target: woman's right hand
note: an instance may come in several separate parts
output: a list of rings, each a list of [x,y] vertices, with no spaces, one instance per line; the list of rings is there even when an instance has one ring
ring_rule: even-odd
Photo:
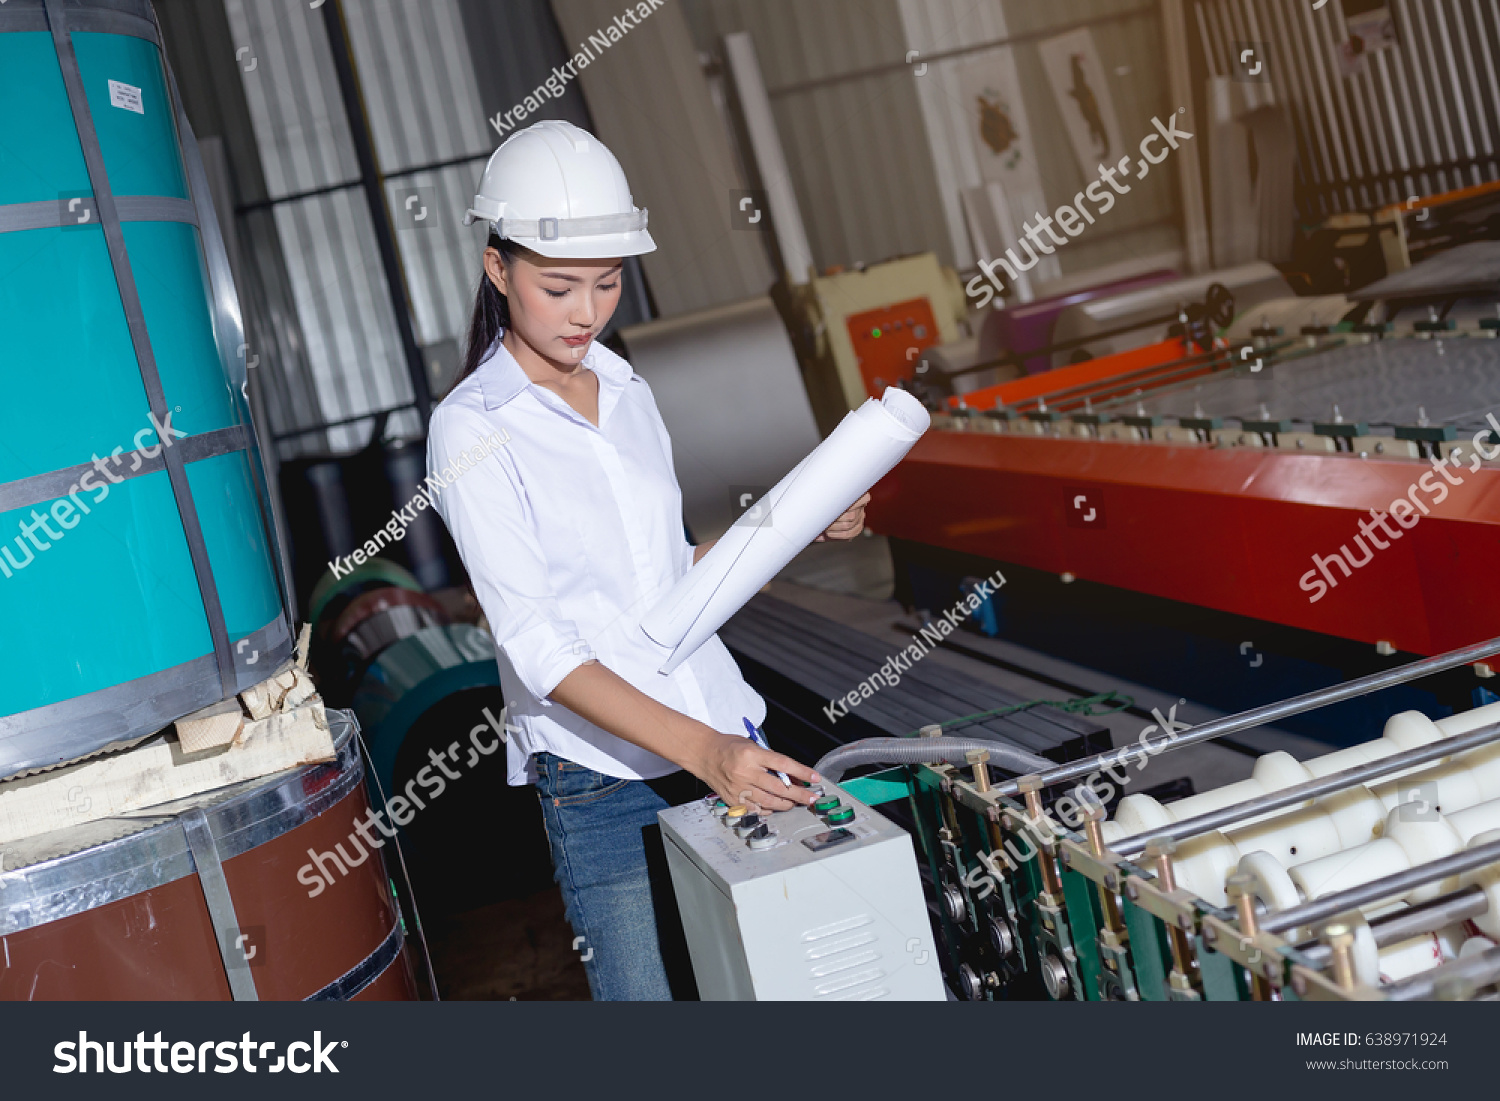
[[[763,749],[748,738],[720,733],[705,726],[706,734],[693,759],[684,766],[708,785],[728,804],[755,805],[765,810],[778,811],[812,803],[815,797],[807,788],[783,784],[776,771],[810,783],[820,782],[820,777],[810,768],[782,754]]]

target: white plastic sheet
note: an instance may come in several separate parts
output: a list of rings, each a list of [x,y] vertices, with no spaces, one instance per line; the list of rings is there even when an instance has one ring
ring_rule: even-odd
[[[651,639],[671,652],[660,672],[669,674],[710,638],[743,605],[870,488],[896,466],[930,425],[930,416],[921,403],[908,392],[891,387],[880,401],[872,399],[846,416],[833,433],[748,511],[642,620],[642,629]]]

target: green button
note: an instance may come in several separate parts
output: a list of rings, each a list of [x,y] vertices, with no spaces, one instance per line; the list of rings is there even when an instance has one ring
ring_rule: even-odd
[[[829,796],[815,801],[812,805],[812,809],[819,814],[827,814],[839,808],[841,804],[841,800],[837,797]]]
[[[852,807],[844,807],[833,811],[827,815],[826,821],[832,825],[840,825],[853,821],[855,813]]]

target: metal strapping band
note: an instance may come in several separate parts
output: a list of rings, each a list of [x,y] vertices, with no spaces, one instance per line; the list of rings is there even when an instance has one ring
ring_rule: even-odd
[[[168,86],[182,140],[189,188],[197,215],[199,240],[208,275],[215,327],[223,354],[235,349],[223,362],[231,385],[243,399],[244,422],[255,446],[251,462],[262,521],[272,548],[285,613],[290,623],[296,621],[298,603],[285,533],[277,522],[277,494],[266,458],[267,447],[275,447],[270,438],[269,424],[256,425],[248,378],[250,364],[244,356],[248,348],[241,307],[199,145],[184,106],[174,74],[168,71]],[[228,214],[231,226],[234,220],[232,210]]]
[[[159,421],[167,416],[167,405],[124,239],[119,213],[108,177],[61,0],[44,0],[51,32],[109,251],[148,400]],[[202,529],[180,454],[168,448],[166,462],[214,646],[216,661],[225,699],[234,693],[234,665],[222,606],[210,563]]]
[[[125,196],[116,198],[117,211],[122,222],[177,222],[199,225],[196,207],[190,200],[159,196]]]
[[[149,19],[124,12],[108,10],[76,10],[69,14],[71,30],[84,33],[107,33],[145,39],[160,47],[161,40],[155,26]],[[0,33],[15,32],[48,32],[47,13],[39,8],[18,8],[10,11],[0,6]]]
[[[235,1001],[259,1001],[248,959],[243,950],[243,942],[229,889],[211,829],[203,808],[195,807],[183,813],[180,818],[214,928],[231,993]]]
[[[347,1001],[356,996],[382,975],[398,958],[405,941],[400,915],[387,937],[373,953],[342,976],[315,993],[306,997],[303,1001]]]
[[[5,205],[0,206],[0,233],[50,228],[74,229],[95,223],[92,196],[80,196]],[[117,209],[122,222],[173,222],[199,225],[194,205],[188,200],[158,196],[129,196],[117,198]],[[80,199],[87,205],[70,206]]]
[[[5,875],[0,876],[0,938],[106,906],[196,874],[191,852],[176,813],[165,806],[130,812],[113,819],[73,827],[7,844],[3,857]],[[168,806],[201,806],[207,816],[221,864],[284,837],[336,806],[360,788],[364,778],[363,758],[354,738],[355,721],[351,712],[327,711],[337,759],[334,763],[311,765],[200,794]],[[116,837],[116,827],[138,824],[139,831]]]
[[[249,441],[244,426],[233,426],[185,438],[166,448],[154,444],[155,455],[143,450],[122,453],[116,461],[107,456],[99,462],[110,471],[110,475],[103,474],[94,464],[89,463],[0,484],[0,513],[62,498],[80,490],[80,480],[92,470],[98,486],[129,480],[166,469],[165,450],[177,450],[184,465],[233,452],[247,450]]]
[[[45,12],[37,8],[8,10],[0,7],[0,33],[25,32],[37,32],[46,33],[48,29]]]
[[[126,682],[9,715],[0,716],[0,778],[37,768],[49,767],[162,728],[189,713],[224,699],[217,666],[211,654]],[[242,691],[267,678],[292,654],[293,642],[285,618],[279,613],[271,623],[247,636],[235,650],[236,691]]]

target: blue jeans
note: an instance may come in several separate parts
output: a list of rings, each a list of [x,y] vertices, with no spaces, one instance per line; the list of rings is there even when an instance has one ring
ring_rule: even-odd
[[[671,940],[678,918],[662,868],[648,866],[647,834],[657,847],[657,811],[695,797],[697,781],[685,772],[654,781],[631,781],[608,776],[548,753],[535,754],[538,790],[557,880],[595,1000],[672,1000],[659,934],[664,930]]]

